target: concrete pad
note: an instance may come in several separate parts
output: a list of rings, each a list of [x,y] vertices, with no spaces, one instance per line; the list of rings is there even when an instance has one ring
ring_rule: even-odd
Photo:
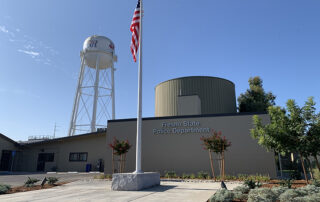
[[[220,182],[170,182],[172,181],[161,182],[160,186],[155,187],[141,191],[111,191],[111,181],[101,180],[95,180],[83,180],[74,182],[61,186],[49,189],[39,190],[13,194],[0,195],[0,201],[17,202],[28,201],[37,202],[44,201],[48,202],[67,201],[72,201],[113,202],[126,202],[130,201],[141,202],[149,201],[154,202],[177,202],[181,201],[186,202],[199,202],[208,200],[220,187]],[[232,189],[242,183],[237,182],[226,182],[228,189]]]
[[[160,174],[155,172],[146,172],[144,173],[121,173],[113,174],[112,177],[112,184],[111,189],[115,191],[136,191],[160,185]]]

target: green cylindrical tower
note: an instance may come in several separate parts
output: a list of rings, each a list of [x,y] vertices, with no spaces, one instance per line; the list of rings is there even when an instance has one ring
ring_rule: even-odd
[[[170,116],[192,115],[203,114],[236,113],[236,106],[235,85],[230,81],[222,78],[203,76],[193,76],[189,77],[184,77],[168,80],[157,85],[155,89],[155,117]]]

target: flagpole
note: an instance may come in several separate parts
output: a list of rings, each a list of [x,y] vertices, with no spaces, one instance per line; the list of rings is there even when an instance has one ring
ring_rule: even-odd
[[[140,0],[140,21],[139,26],[140,24],[139,31],[139,55],[138,74],[138,101],[137,120],[137,128],[136,147],[136,169],[134,173],[143,173],[143,171],[141,169],[141,144],[142,116],[142,17],[143,7],[142,0]]]

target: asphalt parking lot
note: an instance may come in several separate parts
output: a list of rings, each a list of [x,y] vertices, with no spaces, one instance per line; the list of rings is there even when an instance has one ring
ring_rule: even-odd
[[[24,184],[28,177],[35,178],[41,180],[43,180],[45,176],[46,177],[57,177],[59,180],[59,182],[73,182],[79,180],[84,180],[93,179],[95,175],[104,174],[102,173],[70,173],[66,172],[50,173],[22,173],[16,172],[11,174],[5,173],[0,174],[0,184],[7,184],[12,186],[13,187],[25,185]],[[42,182],[38,182],[39,185]]]

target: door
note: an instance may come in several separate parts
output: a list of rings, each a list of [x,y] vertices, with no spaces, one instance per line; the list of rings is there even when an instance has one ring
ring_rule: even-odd
[[[12,151],[8,150],[2,150],[2,154],[0,168],[1,171],[10,171],[10,166],[12,162]]]
[[[53,162],[54,160],[54,153],[39,153],[38,156],[37,171],[42,172],[46,171],[45,170],[45,162]]]

